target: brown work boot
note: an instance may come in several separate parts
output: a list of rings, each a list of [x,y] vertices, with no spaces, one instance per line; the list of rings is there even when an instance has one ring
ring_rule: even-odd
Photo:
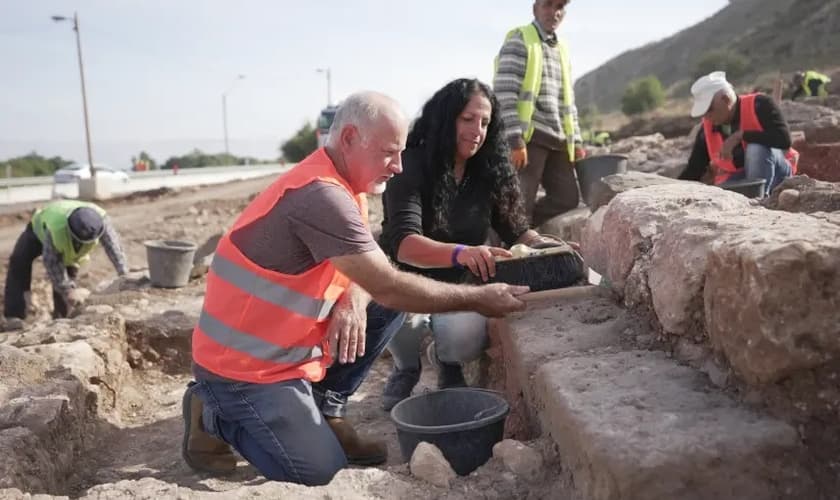
[[[379,440],[365,439],[361,438],[349,422],[340,417],[334,417],[324,416],[327,422],[335,434],[343,449],[347,459],[350,464],[359,465],[378,465],[384,463],[387,459],[387,447],[385,443]]]
[[[182,402],[182,410],[184,422],[184,435],[182,443],[182,456],[185,461],[193,470],[215,474],[227,474],[235,471],[237,462],[236,458],[229,445],[209,434],[203,430],[201,420],[203,404],[200,398],[194,394],[194,383],[190,383],[184,395]]]

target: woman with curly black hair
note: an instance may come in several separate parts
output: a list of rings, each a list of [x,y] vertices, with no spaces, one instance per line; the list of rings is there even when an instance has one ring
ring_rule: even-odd
[[[466,268],[484,281],[495,274],[495,256],[511,256],[506,249],[485,245],[491,227],[506,244],[545,245],[555,241],[541,236],[529,228],[520,193],[518,177],[509,162],[509,153],[504,137],[499,105],[493,92],[486,84],[474,79],[458,79],[444,86],[424,105],[420,116],[412,126],[402,158],[404,171],[390,180],[383,196],[384,216],[380,245],[398,266],[441,281],[456,282],[462,280]],[[438,386],[442,388],[465,385],[461,364],[478,358],[487,344],[486,318],[475,312],[416,315],[402,327],[389,344],[395,366],[383,393],[383,407],[387,410],[409,395],[419,379],[421,367],[419,353],[423,329],[431,329],[435,342],[430,357],[438,370]]]

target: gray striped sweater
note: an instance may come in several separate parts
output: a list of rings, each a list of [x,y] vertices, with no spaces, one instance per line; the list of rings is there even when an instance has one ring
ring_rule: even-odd
[[[572,114],[574,123],[574,141],[580,144],[581,140],[577,109],[574,103],[574,94],[572,94],[572,105],[566,109],[563,103],[563,87],[562,70],[556,48],[556,34],[547,35],[536,21],[533,21],[543,42],[543,64],[541,86],[532,120],[536,130],[557,141],[558,145],[566,140],[561,121],[567,112]],[[516,33],[506,40],[499,52],[498,69],[493,82],[494,90],[500,102],[507,140],[512,149],[524,147],[523,125],[519,120],[516,108],[527,63],[527,49],[521,33]]]

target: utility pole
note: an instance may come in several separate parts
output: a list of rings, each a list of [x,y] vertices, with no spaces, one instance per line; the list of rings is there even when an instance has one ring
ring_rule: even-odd
[[[326,75],[327,91],[327,106],[332,106],[331,79],[331,70],[328,66],[327,68],[320,68],[316,69],[316,73],[323,73]]]
[[[91,142],[88,109],[86,94],[86,89],[80,34],[78,16],[75,11],[72,20],[76,38],[79,72],[80,70],[81,87],[86,143],[87,154],[89,167],[91,171],[91,177],[95,179],[96,175],[96,171],[94,167]],[[51,16],[55,22],[69,21],[70,19],[64,16]]]
[[[225,153],[230,156],[228,135],[227,116],[227,111],[226,100],[227,96],[234,88],[239,80],[245,79],[245,75],[239,74],[233,82],[222,94],[222,104],[223,126],[224,137]]]

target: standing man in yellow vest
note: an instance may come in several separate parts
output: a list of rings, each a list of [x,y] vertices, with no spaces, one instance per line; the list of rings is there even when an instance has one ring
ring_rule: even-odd
[[[21,325],[20,321],[26,317],[30,294],[32,263],[39,256],[43,255],[44,264],[53,287],[54,318],[65,318],[73,308],[83,302],[87,294],[86,290],[77,287],[74,281],[80,265],[88,260],[90,252],[101,242],[105,251],[120,276],[125,275],[128,271],[117,233],[109,221],[104,210],[95,204],[72,200],[64,200],[51,203],[37,210],[16,243],[10,258],[4,292],[4,313],[7,325],[14,324]]]
[[[513,165],[518,170],[527,212],[533,226],[538,226],[547,219],[577,207],[579,202],[579,194],[573,163],[584,156],[572,82],[568,50],[564,41],[559,39],[555,33],[565,16],[568,0],[535,0],[533,5],[534,21],[530,24],[515,28],[509,32],[497,58],[494,88],[500,103]],[[545,188],[546,196],[537,202],[536,197],[540,183]]]

